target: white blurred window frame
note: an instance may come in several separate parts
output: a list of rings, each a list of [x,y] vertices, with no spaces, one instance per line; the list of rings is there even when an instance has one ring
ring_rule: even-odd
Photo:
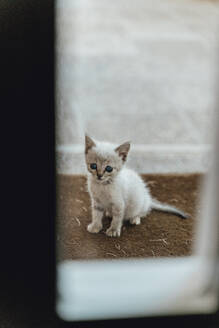
[[[58,296],[56,304],[56,312],[61,319],[68,321],[103,320],[111,319],[134,318],[157,316],[166,316],[194,314],[212,314],[218,310],[219,244],[219,132],[216,128],[213,156],[213,164],[211,170],[206,176],[201,200],[202,210],[197,226],[196,237],[192,256],[175,258],[145,259],[112,260],[66,261],[57,265],[57,284]],[[219,115],[215,121],[219,123]]]

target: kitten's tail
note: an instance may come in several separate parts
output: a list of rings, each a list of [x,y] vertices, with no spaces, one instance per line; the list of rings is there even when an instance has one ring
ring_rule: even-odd
[[[171,213],[176,215],[183,219],[189,218],[190,216],[182,211],[178,209],[173,206],[166,204],[161,203],[155,199],[152,199],[152,204],[151,209],[158,210],[156,211],[161,211]]]

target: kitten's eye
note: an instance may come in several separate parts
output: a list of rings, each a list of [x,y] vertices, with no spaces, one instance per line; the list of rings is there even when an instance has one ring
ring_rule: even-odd
[[[92,163],[91,165],[90,163],[90,168],[94,170],[98,168],[97,167],[96,163]]]
[[[114,169],[110,166],[106,166],[105,171],[110,172],[114,171],[112,170]]]

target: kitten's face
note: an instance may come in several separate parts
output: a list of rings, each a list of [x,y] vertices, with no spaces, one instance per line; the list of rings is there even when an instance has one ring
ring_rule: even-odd
[[[91,173],[95,180],[99,184],[108,184],[112,182],[115,177],[121,169],[126,159],[127,154],[130,147],[129,143],[124,144],[117,148],[109,151],[105,151],[104,146],[99,147],[94,143],[92,139],[86,136],[85,147],[85,155],[87,167],[88,171]]]
[[[91,173],[97,182],[98,183],[106,184],[112,182],[113,179],[118,173],[122,167],[122,164],[120,159],[118,155],[115,154],[114,156],[106,157],[102,156],[96,151],[95,146],[93,149],[89,151],[86,157],[86,162],[88,171]]]

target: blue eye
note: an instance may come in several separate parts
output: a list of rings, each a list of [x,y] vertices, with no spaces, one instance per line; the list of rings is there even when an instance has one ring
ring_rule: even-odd
[[[106,166],[105,171],[110,172],[114,171],[112,170],[114,169],[110,166]]]
[[[96,168],[97,170],[97,166],[96,163],[92,163],[91,165],[90,163],[90,168],[95,170]]]

